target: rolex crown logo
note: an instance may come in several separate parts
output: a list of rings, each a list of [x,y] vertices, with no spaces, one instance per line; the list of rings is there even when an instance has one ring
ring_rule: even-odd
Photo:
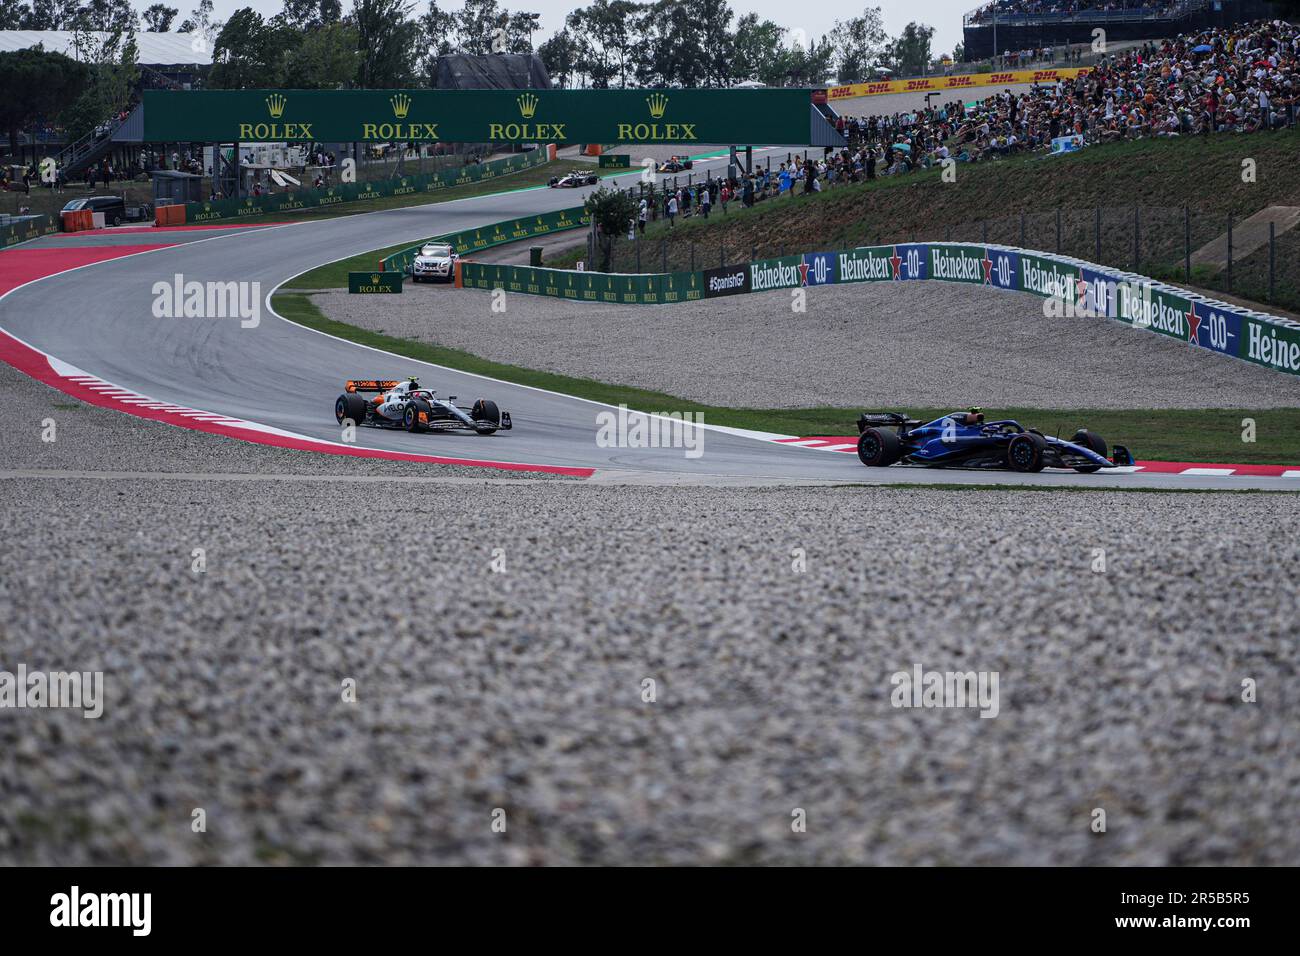
[[[408,95],[400,93],[390,98],[390,103],[392,107],[394,115],[397,119],[405,119],[410,109],[411,101]]]
[[[539,102],[537,97],[530,93],[525,93],[518,97],[517,101],[521,115],[525,119],[532,118],[536,111]]]
[[[371,280],[372,284],[378,284],[380,280],[380,276],[376,274],[371,274]]]
[[[270,116],[274,118],[280,118],[284,111],[287,101],[286,97],[278,93],[274,93],[266,98],[266,102]]]
[[[656,93],[646,98],[651,116],[656,119],[663,117],[668,102],[668,98],[664,94]]]

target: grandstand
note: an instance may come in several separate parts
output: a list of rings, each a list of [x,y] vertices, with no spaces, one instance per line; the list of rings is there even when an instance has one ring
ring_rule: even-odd
[[[993,0],[963,17],[963,56],[966,61],[989,59],[1006,51],[1093,43],[1095,28],[1104,28],[1109,43],[1159,39],[1243,21],[1277,16],[1277,12],[1269,0]]]

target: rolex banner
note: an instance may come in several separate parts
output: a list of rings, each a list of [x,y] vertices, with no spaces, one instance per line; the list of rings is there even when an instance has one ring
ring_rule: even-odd
[[[51,234],[58,232],[58,222],[51,217],[42,215],[28,218],[10,220],[8,224],[0,225],[0,249]]]
[[[402,294],[404,274],[400,272],[348,272],[348,292],[354,294]]]
[[[628,145],[653,143],[677,145],[687,152],[694,144],[797,145],[809,142],[810,89],[491,90],[250,90],[144,91],[144,141],[251,142],[278,141],[317,142],[391,141],[396,142],[491,142]]]
[[[446,169],[437,172],[366,182],[346,183],[320,188],[302,188],[287,192],[239,199],[219,200],[186,204],[186,223],[199,223],[319,208],[359,201],[437,191],[449,187],[488,180],[548,162],[546,151],[539,149],[484,163]]]

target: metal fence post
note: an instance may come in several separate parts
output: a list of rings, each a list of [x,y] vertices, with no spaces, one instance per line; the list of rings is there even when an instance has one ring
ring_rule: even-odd
[[[1026,215],[1023,211],[1020,216],[1020,239],[1019,244],[1023,249],[1026,245]]]
[[[1185,264],[1185,281],[1190,282],[1190,243],[1191,239],[1190,230],[1190,207],[1185,205]]]
[[[1059,256],[1062,251],[1062,212],[1059,205],[1056,210],[1056,252]]]
[[[1139,207],[1135,205],[1133,209],[1133,272],[1139,272],[1140,254],[1140,238],[1139,231],[1140,227],[1139,214]]]
[[[1102,218],[1101,208],[1099,206],[1095,208],[1095,262],[1101,265],[1102,255],[1102,240],[1101,236]]]
[[[1227,227],[1227,253],[1226,276],[1226,290],[1231,293],[1232,287],[1232,270],[1233,254],[1232,215],[1229,213]]]
[[[1268,283],[1268,297],[1270,302],[1275,301],[1275,222],[1270,221],[1269,226],[1269,260]]]
[[[666,239],[661,239],[662,271],[666,274],[668,271],[668,263]]]
[[[639,231],[637,232],[635,243],[636,265],[636,270],[638,273],[642,273],[641,264],[641,236]]]
[[[696,242],[693,238],[690,243],[690,271],[695,271],[696,267]]]
[[[987,219],[981,222],[982,231],[981,229],[982,243],[987,244],[988,240],[988,226]]]

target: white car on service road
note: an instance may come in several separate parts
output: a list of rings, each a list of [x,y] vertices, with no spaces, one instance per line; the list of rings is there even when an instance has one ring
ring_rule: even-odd
[[[426,280],[451,282],[454,278],[454,264],[458,256],[447,243],[426,243],[414,260],[412,266],[412,279],[417,282]]]

